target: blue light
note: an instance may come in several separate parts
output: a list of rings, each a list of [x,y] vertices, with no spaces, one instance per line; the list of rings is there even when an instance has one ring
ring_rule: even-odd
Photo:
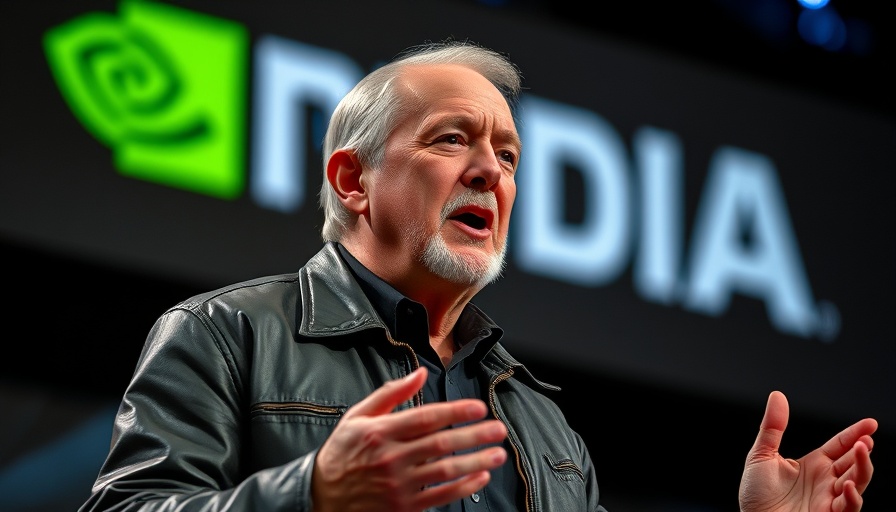
[[[807,43],[824,48],[829,51],[837,51],[842,49],[846,41],[846,25],[839,15],[832,9],[818,9],[816,10],[804,10],[800,15],[798,21],[798,30],[800,35]]]
[[[0,510],[8,511],[51,510],[61,503],[85,500],[108,452],[112,426],[118,405],[110,403],[86,421],[65,432],[58,438],[0,468]]]
[[[807,9],[813,10],[820,9],[826,6],[829,2],[829,0],[798,0],[798,3],[803,7]]]

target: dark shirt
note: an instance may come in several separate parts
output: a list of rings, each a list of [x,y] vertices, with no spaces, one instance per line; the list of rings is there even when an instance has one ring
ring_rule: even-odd
[[[423,390],[423,402],[427,403],[465,398],[479,398],[488,403],[488,383],[482,383],[477,376],[477,368],[484,355],[499,341],[504,331],[492,322],[466,309],[461,314],[454,328],[454,339],[458,349],[446,369],[429,341],[428,316],[423,305],[406,297],[361,264],[341,244],[337,244],[340,253],[351,269],[365,293],[395,340],[409,344],[417,354],[421,365],[428,369],[428,378]],[[498,512],[518,510],[518,477],[513,462],[513,450],[506,440],[504,446],[508,453],[508,460],[504,465],[492,471],[490,482],[484,489],[462,500],[435,509],[441,512]]]

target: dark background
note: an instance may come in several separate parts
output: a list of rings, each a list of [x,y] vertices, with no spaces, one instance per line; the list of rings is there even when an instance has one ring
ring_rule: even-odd
[[[0,403],[5,409],[0,427],[0,490],[8,490],[26,474],[34,488],[29,503],[0,500],[3,510],[74,510],[85,499],[98,468],[97,452],[46,452],[42,451],[118,400],[132,372],[143,339],[157,316],[174,303],[209,288],[209,282],[94,258],[79,250],[64,251],[0,233],[0,249],[7,275],[4,284],[7,324],[4,353],[0,358]],[[436,2],[432,16],[450,16],[456,6],[465,14],[479,10],[553,27],[652,52],[674,62],[685,62],[800,91],[806,95],[893,119],[892,20],[887,2],[847,1],[831,3],[853,35],[838,50],[811,43],[797,32],[798,18],[803,9],[795,2],[777,1],[611,2],[585,6],[577,1]],[[737,487],[744,456],[752,443],[762,414],[762,404],[728,400],[708,390],[695,392],[616,373],[588,372],[573,364],[563,366],[548,358],[521,357],[537,376],[564,388],[555,398],[577,430],[583,432],[597,466],[603,494],[610,511],[717,511],[737,509]],[[792,416],[782,449],[785,456],[799,457],[847,425],[792,404]],[[876,476],[866,495],[866,511],[890,510],[888,491],[893,481],[894,426],[883,424],[874,453]],[[0,7],[3,29],[11,29],[24,2],[9,2]],[[892,268],[882,281],[854,283],[858,288],[893,294]],[[3,81],[15,74],[5,63],[23,49],[2,40]],[[892,216],[894,190],[888,190],[889,203],[865,205]],[[47,8],[46,18],[60,22],[71,15]],[[39,149],[39,132],[17,134]],[[4,138],[2,152],[8,154],[19,141]],[[893,233],[882,244],[885,254],[893,254]],[[246,8],[237,1],[227,8],[242,12]],[[862,169],[850,169],[851,176],[861,176]],[[889,316],[890,333],[895,317]]]

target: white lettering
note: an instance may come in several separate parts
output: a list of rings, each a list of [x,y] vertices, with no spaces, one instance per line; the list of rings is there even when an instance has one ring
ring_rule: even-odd
[[[305,168],[307,160],[307,122],[304,109],[297,106],[311,104],[317,106],[328,120],[340,99],[362,78],[362,69],[344,54],[269,35],[265,35],[255,45],[254,111],[253,148],[251,183],[251,196],[262,207],[287,213],[297,210],[302,204],[305,196],[305,177],[309,175]]]
[[[630,189],[625,144],[612,126],[594,113],[529,95],[523,98],[521,104],[521,134],[526,152],[517,176],[519,195],[515,219],[518,236],[514,238],[516,262],[526,271],[578,284],[598,285],[607,283],[618,277],[626,262],[630,247]],[[571,225],[563,221],[564,205],[562,183],[564,165],[568,165],[582,173],[585,185],[585,215],[581,224]]]
[[[678,286],[683,250],[683,163],[681,143],[674,133],[647,127],[635,133],[633,144],[636,165],[639,175],[641,188],[640,203],[640,231],[639,248],[633,271],[635,288],[643,298],[662,304],[671,305],[679,300]]]
[[[727,309],[733,291],[764,300],[772,324],[782,332],[807,337],[812,334],[817,316],[812,306],[812,296],[773,164],[762,155],[731,147],[723,147],[717,151],[710,165],[709,175],[695,222],[690,258],[690,279],[685,308],[708,315],[719,315]],[[744,232],[749,243],[744,243]]]

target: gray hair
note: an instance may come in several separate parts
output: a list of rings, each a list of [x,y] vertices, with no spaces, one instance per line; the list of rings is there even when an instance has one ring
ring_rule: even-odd
[[[324,241],[338,241],[342,237],[350,216],[326,178],[326,169],[329,158],[337,150],[352,149],[363,166],[379,168],[384,157],[385,143],[402,108],[406,108],[395,88],[395,81],[406,67],[416,65],[458,64],[474,70],[490,81],[501,93],[507,101],[512,113],[515,112],[521,88],[522,76],[518,68],[506,55],[469,41],[448,39],[437,43],[427,43],[409,48],[400,53],[390,62],[368,74],[340,101],[331,117],[323,144],[324,179],[319,196],[320,205],[324,212],[324,222],[321,234]]]

